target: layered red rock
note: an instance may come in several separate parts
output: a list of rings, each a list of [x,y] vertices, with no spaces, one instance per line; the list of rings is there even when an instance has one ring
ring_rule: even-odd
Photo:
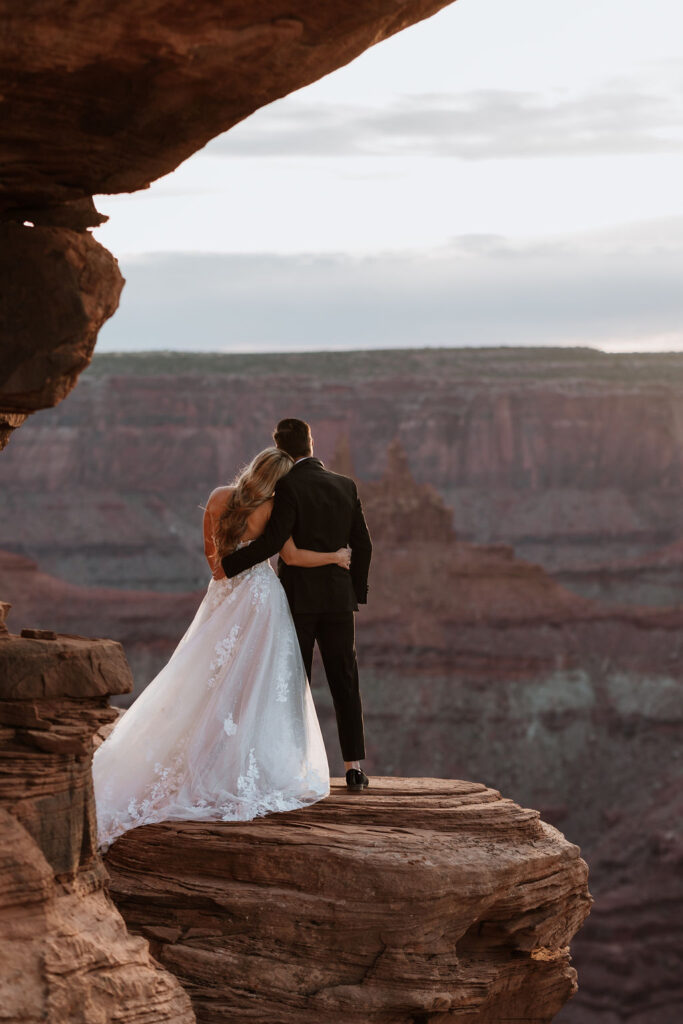
[[[102,868],[79,876],[75,884],[56,883],[52,869],[36,843],[13,815],[0,808],[0,955],[3,977],[3,1016],[17,1022],[48,1021],[52,1024],[81,1024],[145,1021],[173,1024],[190,1024],[195,1020],[186,997],[175,978],[151,960],[147,942],[130,934],[105,892],[106,874]]]
[[[16,413],[5,410],[0,412],[0,451],[6,446],[15,430],[25,422],[28,414],[24,413]]]
[[[424,540],[451,546],[456,537],[453,527],[453,515],[434,486],[427,483],[418,484],[411,470],[407,454],[401,443],[396,438],[387,447],[386,466],[379,481],[361,483],[361,493],[365,514],[371,524],[374,541],[381,552],[388,546],[412,544]],[[343,435],[331,464],[332,469],[355,478],[356,474],[347,437]]]
[[[106,892],[107,875],[96,849],[95,809],[90,771],[94,731],[117,715],[108,705],[108,694],[126,692],[131,686],[130,672],[118,643],[60,636],[52,641],[10,636],[0,637],[0,959],[3,971],[2,1012],[14,1022],[48,1020],[52,1024],[81,1024],[148,1021],[152,1024],[192,1024],[194,1018],[187,997],[176,980],[151,959],[147,942],[130,935]]]
[[[155,956],[182,980],[202,1024],[235,1018],[275,1024],[293,1021],[320,1024],[461,1020],[470,1024],[515,1018],[550,1022],[576,988],[567,946],[588,913],[587,870],[578,850],[538,816],[480,784],[440,780],[373,779],[369,792],[350,796],[339,779],[334,782],[330,798],[305,810],[241,823],[169,823],[136,829],[120,838],[106,855],[114,897],[130,928],[148,938]]]

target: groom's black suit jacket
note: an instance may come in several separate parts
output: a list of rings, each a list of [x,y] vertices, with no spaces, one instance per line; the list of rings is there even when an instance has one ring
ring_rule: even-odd
[[[372,546],[355,484],[352,479],[327,471],[320,460],[311,457],[298,462],[276,485],[273,511],[263,534],[249,545],[223,558],[221,562],[227,577],[232,577],[277,553],[291,535],[298,548],[319,551],[334,551],[348,544],[352,549],[351,572],[336,565],[307,568],[287,565],[280,559],[278,563],[278,572],[293,613],[355,611],[359,603],[366,603],[368,575]]]

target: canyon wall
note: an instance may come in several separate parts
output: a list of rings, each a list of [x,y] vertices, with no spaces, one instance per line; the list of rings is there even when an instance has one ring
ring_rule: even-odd
[[[575,958],[581,980],[580,992],[557,1018],[558,1024],[592,1024],[596,1022],[625,1021],[629,1024],[676,1024],[680,1020],[681,982],[683,967],[683,789],[675,755],[672,763],[666,756],[661,759],[660,773],[649,782],[650,797],[637,814],[615,810],[606,817],[602,838],[591,853],[591,888],[595,898],[595,907],[581,935]]]
[[[318,453],[329,462],[340,443],[348,442],[357,475],[364,481],[378,480],[385,468],[387,443],[398,437],[417,481],[433,484],[451,509],[458,536],[473,543],[512,544],[519,556],[541,565],[576,592],[611,602],[668,606],[679,602],[683,580],[683,356],[612,356],[582,350],[437,350],[411,353],[364,353],[271,357],[99,356],[68,403],[33,420],[5,454],[0,470],[1,548],[35,558],[44,570],[83,584],[183,591],[204,585],[204,568],[195,542],[204,501],[215,483],[231,479],[236,467],[269,441],[272,426],[282,414],[302,415],[314,424]]]

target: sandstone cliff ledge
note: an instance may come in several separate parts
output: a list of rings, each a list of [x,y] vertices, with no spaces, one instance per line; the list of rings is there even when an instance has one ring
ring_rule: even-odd
[[[246,823],[168,823],[135,829],[119,839],[106,856],[112,894],[130,929],[148,938],[154,956],[180,979],[192,998],[198,1022],[340,1023],[456,1021],[463,1024],[517,1020],[549,1022],[577,987],[567,945],[588,914],[587,869],[576,848],[534,811],[523,809],[481,784],[444,780],[376,778],[367,794],[351,795],[335,780],[330,798],[309,809]]]

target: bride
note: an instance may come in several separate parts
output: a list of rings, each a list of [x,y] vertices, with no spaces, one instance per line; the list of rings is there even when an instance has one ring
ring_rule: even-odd
[[[204,547],[213,576],[198,611],[167,665],[141,694],[94,755],[93,766],[99,845],[106,848],[123,832],[138,826],[168,820],[247,820],[272,812],[296,809],[324,798],[329,792],[329,768],[286,595],[268,560],[228,580],[220,567],[221,556],[256,539],[263,532],[272,510],[275,483],[292,468],[293,459],[275,447],[259,453],[230,487],[220,487],[211,494],[204,515]],[[349,549],[326,553],[297,549],[290,537],[280,555],[287,564],[311,567],[334,563],[349,568]]]

